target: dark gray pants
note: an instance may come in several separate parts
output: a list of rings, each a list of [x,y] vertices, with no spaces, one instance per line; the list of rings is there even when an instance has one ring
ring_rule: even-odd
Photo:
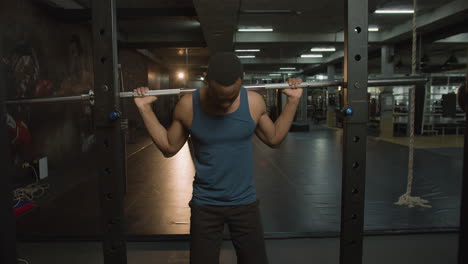
[[[190,203],[191,210],[190,243],[190,264],[219,264],[219,256],[223,235],[224,224],[227,223],[231,236],[232,242],[236,251],[238,264],[268,264],[259,209],[258,201],[249,205],[231,206],[217,206],[197,205]]]

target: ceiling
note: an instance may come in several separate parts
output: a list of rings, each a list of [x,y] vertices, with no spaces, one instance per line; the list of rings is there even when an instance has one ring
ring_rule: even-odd
[[[246,49],[261,49],[255,55],[255,59],[243,59],[246,74],[261,75],[280,71],[279,67],[296,67],[295,72],[310,75],[326,73],[327,65],[336,65],[336,73],[342,68],[343,52],[344,0],[315,1],[297,0],[172,0],[159,1],[149,0],[117,0],[119,40],[121,47],[144,50],[151,53],[170,69],[188,67],[194,72],[193,77],[201,73],[207,65],[209,54],[221,50]],[[456,67],[461,68],[467,63],[468,34],[468,1],[464,0],[418,0],[417,19],[420,40],[418,54],[420,58],[424,56],[433,71],[443,71],[442,66],[451,55],[457,56],[458,61]],[[369,0],[369,26],[377,26],[380,32],[369,32],[369,72],[380,73],[380,50],[383,45],[394,46],[394,60],[399,66],[396,72],[409,72],[411,53],[411,14],[390,15],[374,14],[375,9],[412,9],[412,0]],[[90,0],[42,0],[54,9],[54,13],[59,17],[77,22],[90,21]],[[310,47],[332,46],[336,48],[335,52],[323,53],[324,58],[299,58],[302,53],[310,53]],[[261,33],[237,32],[238,28],[255,27],[272,27],[274,31]]]

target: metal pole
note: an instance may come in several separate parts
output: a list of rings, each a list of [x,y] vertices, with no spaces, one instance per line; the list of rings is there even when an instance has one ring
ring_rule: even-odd
[[[96,98],[95,111],[94,115],[97,141],[97,151],[99,183],[99,192],[104,260],[104,264],[127,264],[127,259],[123,202],[124,188],[122,160],[122,138],[123,138],[120,120],[119,75],[118,77],[116,10],[116,0],[100,0],[92,2],[92,10],[94,69],[94,78]]]
[[[121,141],[120,140],[121,157],[120,159],[122,163],[123,177],[124,190],[124,194],[127,194],[128,189],[127,168],[127,151],[126,142],[127,136],[129,133],[129,125],[127,116],[125,115],[122,120],[121,123],[121,129],[123,130]],[[121,65],[122,64],[118,64],[118,70],[120,89],[121,92],[125,91],[123,75],[123,71]],[[126,105],[123,99],[125,98],[119,98],[120,100],[120,108],[122,113],[126,113]]]
[[[467,66],[466,78],[465,85],[465,93],[463,93],[465,96],[465,120],[464,143],[464,156],[462,180],[461,197],[460,220],[459,245],[458,252],[458,263],[463,264],[467,263],[468,259],[468,107],[467,103],[468,87],[468,64]]]
[[[342,186],[340,253],[340,264],[362,264],[365,187],[366,155],[368,108],[367,98],[368,78],[368,1],[356,0],[345,0],[345,25],[344,30],[345,34],[344,63],[344,81],[348,84],[344,91],[344,99],[345,111],[343,135]]]
[[[62,96],[54,97],[34,98],[30,98],[18,99],[10,100],[6,101],[6,104],[20,104],[41,103],[50,103],[61,102],[80,101],[84,101],[89,100],[92,105],[94,102],[94,93],[95,92],[91,91],[87,94],[85,94],[73,96]]]
[[[426,84],[428,80],[427,78],[420,77],[416,77],[414,78],[395,78],[375,79],[368,79],[368,87],[391,86],[407,86],[421,84]]]
[[[0,160],[0,235],[0,263],[11,264],[17,263],[16,238],[16,232],[15,219],[13,211],[13,201],[11,185],[10,181],[11,177],[10,170],[9,146],[7,138],[6,115],[6,107],[5,103],[6,97],[6,87],[5,83],[6,65],[0,60],[0,149],[1,153]],[[1,53],[3,52],[2,45],[2,39],[0,39],[0,58],[3,57]]]
[[[385,79],[372,79],[368,80],[368,87],[387,86],[405,86],[417,84],[425,84],[428,80],[425,78],[396,78],[394,79],[389,78]],[[184,88],[179,89],[174,89],[152,90],[149,91],[144,95],[149,96],[154,96],[177,95],[191,93],[197,89]],[[341,81],[332,81],[330,82],[306,82],[302,83],[299,87],[304,88],[317,88],[334,87],[339,86],[346,87],[348,83]],[[278,89],[285,89],[290,87],[287,83],[271,83],[273,84],[249,85],[244,86],[247,90]],[[134,97],[138,96],[137,93],[131,92],[121,92],[119,97]]]

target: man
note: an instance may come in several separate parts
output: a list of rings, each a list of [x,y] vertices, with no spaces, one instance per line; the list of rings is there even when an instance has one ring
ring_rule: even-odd
[[[151,108],[151,104],[158,99],[154,97],[136,97],[135,101],[150,135],[156,145],[167,158],[174,155],[183,147],[190,133],[193,144],[196,173],[193,185],[193,195],[190,204],[191,209],[190,244],[190,264],[208,264],[219,263],[219,255],[224,224],[228,224],[239,264],[263,264],[268,263],[263,236],[263,232],[253,178],[253,155],[251,139],[254,133],[268,146],[277,147],[283,141],[289,130],[303,91],[297,87],[302,81],[298,79],[288,79],[291,88],[281,90],[289,97],[281,114],[274,123],[269,118],[263,97],[256,92],[248,91],[242,87],[243,67],[236,55],[226,52],[215,54],[210,60],[207,75],[207,86],[181,98],[175,108],[173,122],[167,130],[161,125]],[[134,90],[140,95],[144,95],[148,88],[141,87]]]

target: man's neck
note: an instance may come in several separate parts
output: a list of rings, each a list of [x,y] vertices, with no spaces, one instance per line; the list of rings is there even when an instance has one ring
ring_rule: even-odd
[[[214,104],[210,103],[207,93],[207,87],[205,87],[200,89],[200,103],[204,110],[211,114],[216,115],[225,115],[236,111],[240,105],[240,96],[241,92],[240,91],[238,96],[234,102],[229,108],[225,109],[221,109],[214,106]]]

